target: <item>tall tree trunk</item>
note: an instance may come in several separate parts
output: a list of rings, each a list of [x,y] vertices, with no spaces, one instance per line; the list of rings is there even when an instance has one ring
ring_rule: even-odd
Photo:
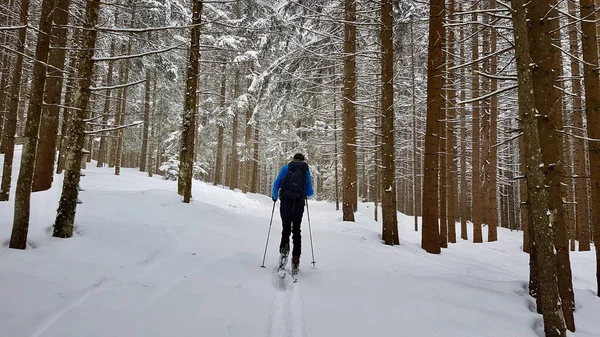
[[[139,162],[140,172],[146,172],[146,164],[148,160],[148,140],[150,124],[150,93],[151,81],[150,72],[147,68],[146,71],[145,94],[144,105],[144,122],[142,138],[142,144],[140,158]]]
[[[430,0],[430,16],[428,57],[427,104],[427,119],[426,124],[424,168],[423,191],[422,248],[430,253],[439,254],[441,250],[439,236],[438,211],[438,153],[440,139],[439,134],[439,120],[445,105],[443,94],[444,79],[443,74],[443,66],[445,62],[443,48],[446,39],[445,28],[443,24],[445,13],[444,0]]]
[[[253,165],[252,174],[252,180],[250,190],[251,193],[259,193],[259,143],[260,139],[259,128],[259,120],[260,119],[256,118],[256,124],[254,128],[254,145],[252,167]]]
[[[460,129],[461,144],[460,145],[461,149],[460,168],[461,166],[460,189],[460,207],[461,229],[461,239],[468,240],[467,222],[469,217],[468,210],[468,197],[467,166],[467,157],[466,153],[467,137],[466,114],[466,109],[464,103],[459,106],[461,124]],[[463,68],[459,71],[460,83],[460,100],[465,102],[466,98],[465,70]],[[465,43],[461,43],[460,45],[459,58],[464,61],[466,52]],[[459,40],[464,42],[465,34],[465,28],[461,25],[459,33]],[[458,11],[462,12],[463,9],[462,2],[459,2]],[[461,23],[463,20],[461,16]]]
[[[338,149],[337,124],[337,104],[334,104],[334,125],[333,129],[334,145],[334,168],[335,190],[335,195],[336,211],[339,211],[339,183],[338,160],[339,156]]]
[[[81,49],[81,44],[82,30],[75,30],[72,35],[71,47],[76,49],[70,52],[68,66],[65,68],[69,69],[63,104],[62,121],[60,138],[58,142],[59,151],[56,172],[58,174],[62,173],[65,168],[66,156],[68,140],[68,130],[70,126],[71,114],[71,108],[74,98],[74,89],[77,84],[77,74],[79,54],[78,49]]]
[[[44,88],[46,77],[46,63],[48,59],[54,4],[54,0],[44,0],[42,4],[35,56],[36,63],[34,61],[29,103],[22,150],[21,161],[16,189],[13,227],[10,242],[10,248],[25,249],[26,245],[30,214],[30,202],[37,145],[39,125],[41,117],[41,109],[43,101]]]
[[[64,26],[68,24],[68,16],[70,4],[70,0],[56,0],[53,17],[54,25],[52,29],[52,36],[50,41],[53,47],[49,54],[48,63],[50,65],[46,82],[39,133],[39,142],[36,156],[32,192],[41,191],[50,189],[53,179],[56,152],[57,136],[59,124],[59,117],[61,98],[63,83],[63,70],[66,56],[67,30]]]
[[[14,139],[17,123],[17,113],[19,104],[20,86],[23,64],[23,57],[25,49],[27,28],[19,29],[16,59],[12,69],[12,84],[10,90],[10,100],[8,104],[8,112],[5,126],[2,137],[3,137],[2,144],[4,156],[2,180],[0,190],[0,201],[9,201],[9,196],[12,177],[12,167],[14,155]],[[20,25],[26,26],[28,22],[29,0],[22,0],[20,12]]]
[[[1,57],[0,64],[3,67],[0,71],[0,144],[0,154],[4,154],[4,149],[2,145],[1,146],[5,124],[5,120],[8,113],[7,93],[8,87],[7,87],[11,65],[11,54],[6,50],[2,50],[0,53]],[[10,26],[12,23],[18,21],[11,18],[10,19],[6,14],[0,22],[0,25],[6,26]],[[0,45],[4,45],[8,46],[10,41],[10,34],[3,34],[0,40]],[[8,8],[15,8],[14,0],[2,0],[2,5]]]
[[[562,93],[557,84],[559,73],[558,69],[562,69],[560,55],[552,43],[560,44],[560,34],[558,16],[554,0],[547,2],[532,2],[526,18],[531,22],[529,29],[530,54],[536,67],[533,71],[535,104],[537,110],[542,117],[538,123],[544,171],[548,188],[548,210],[551,215],[552,227],[556,256],[558,283],[564,318],[568,329],[575,332],[573,312],[574,306],[574,299],[566,227],[562,201],[565,195],[563,186],[564,169],[562,149]],[[539,275],[547,271],[539,269]],[[542,293],[546,291],[546,287],[541,287]],[[538,248],[538,255],[542,255]]]
[[[472,103],[472,201],[473,243],[483,243],[482,230],[482,196],[481,192],[482,188],[481,184],[480,145],[480,120],[481,118],[480,103],[476,101]],[[475,72],[479,71],[479,65],[477,62],[472,65],[472,98],[476,99],[480,96],[479,89],[480,91],[479,75]],[[472,25],[472,60],[477,60],[479,57],[479,42],[478,33],[479,27],[476,25]],[[473,0],[471,20],[474,23],[478,21],[478,17],[477,12],[479,1]]]
[[[457,208],[458,198],[458,176],[456,160],[456,145],[455,124],[457,119],[456,110],[456,79],[455,70],[448,70],[447,73],[447,130],[446,161],[448,169],[447,182],[448,187],[447,202],[448,243],[456,243],[456,222],[458,218]],[[453,28],[448,29],[448,39],[447,43],[448,47],[447,60],[448,69],[454,65],[455,53],[455,33]],[[455,0],[450,0],[448,10],[448,22],[453,24],[454,18]]]
[[[236,71],[234,87],[234,96],[235,100],[233,110],[232,135],[231,143],[230,164],[228,168],[229,172],[230,182],[229,188],[232,190],[236,189],[240,186],[238,185],[239,179],[239,164],[237,143],[238,139],[238,132],[239,110],[237,102],[239,98],[240,94],[240,70],[239,67]]]
[[[421,187],[418,183],[417,167],[419,162],[417,140],[418,136],[417,131],[417,121],[416,98],[415,68],[415,58],[414,26],[413,16],[411,16],[410,21],[411,56],[411,81],[412,91],[411,95],[412,103],[412,146],[412,169],[413,173],[412,180],[412,194],[415,200],[413,206],[414,231],[418,231],[418,205],[421,200]]]
[[[115,158],[115,175],[120,175],[123,155],[123,139],[125,130],[122,128],[117,131]],[[128,97],[128,86],[121,89],[122,96],[121,100],[116,104],[120,104],[120,110],[118,119],[120,123],[115,123],[121,126],[126,124],[127,99]],[[124,59],[124,76],[123,80],[125,84],[129,82],[129,74],[131,66],[131,62],[130,59]],[[136,9],[136,2],[130,0],[128,4],[133,6],[131,20],[129,25],[132,29],[135,25]],[[128,37],[126,55],[131,55],[132,45],[132,38]]]
[[[100,7],[100,0],[87,0],[85,12],[86,17],[82,37],[82,47],[78,69],[79,78],[74,101],[74,114],[69,133],[69,141],[67,157],[67,163],[60,201],[54,226],[53,237],[68,238],[72,236],[80,181],[80,164],[82,160],[86,124],[84,119],[90,113],[89,109],[92,79],[93,75],[93,58],[97,36],[97,32],[94,28],[97,24]]]
[[[547,212],[547,192],[545,188],[545,178],[540,164],[543,163],[540,149],[541,145],[536,118],[536,108],[540,108],[535,104],[534,91],[534,79],[530,67],[529,42],[528,44],[526,10],[523,0],[512,0],[515,47],[519,81],[519,108],[523,131],[524,143],[524,157],[526,164],[527,184],[531,217],[533,225],[538,259],[538,276],[539,288],[545,289],[539,294],[544,320],[544,329],[547,337],[566,336],[565,324],[561,308],[561,300],[558,291],[552,234],[553,226],[553,219]],[[535,41],[535,37],[530,37],[531,41]],[[535,2],[528,3],[535,7]]]
[[[580,6],[581,16],[584,20],[580,21],[583,35],[582,41],[584,65],[584,81],[586,105],[587,129],[589,138],[596,140],[588,143],[589,149],[590,170],[591,182],[591,194],[592,222],[594,225],[594,244],[596,249],[597,267],[597,296],[600,296],[600,182],[600,140],[600,107],[600,80],[598,72],[598,47],[596,26],[594,20],[594,4],[592,0],[580,0]]]
[[[107,138],[108,134],[102,134],[101,136],[98,156],[97,167],[103,167],[106,160],[107,154]],[[103,109],[103,113],[102,124],[107,125],[109,117],[111,100],[112,100],[112,89],[105,89],[105,100]],[[112,85],[112,78],[113,74],[114,62],[110,61],[109,60],[108,65],[106,84],[108,87]],[[113,57],[114,55],[115,44],[115,40],[111,38],[110,49],[110,56]]]
[[[342,104],[343,110],[342,126],[343,130],[342,137],[342,146],[343,164],[342,177],[343,221],[354,221],[354,213],[356,210],[357,200],[357,166],[356,141],[357,126],[356,115],[356,49],[356,2],[353,0],[345,0],[344,46],[344,69],[343,100]]]
[[[497,186],[498,163],[497,150],[496,146],[498,129],[497,123],[498,115],[498,97],[495,95],[490,98],[490,131],[489,138],[488,159],[489,163],[487,172],[488,181],[487,179],[488,197],[487,203],[488,207],[487,211],[488,237],[488,242],[492,242],[497,241],[498,213]],[[492,29],[490,42],[491,52],[494,56],[490,57],[490,75],[496,75],[497,71],[497,56],[494,55],[497,49],[497,33],[495,29]],[[490,80],[490,91],[495,92],[498,88],[497,79],[493,77]],[[490,8],[492,11],[496,9],[496,0],[490,0]]]
[[[382,83],[381,94],[381,109],[382,113],[381,136],[382,143],[380,149],[382,161],[382,190],[384,196],[382,199],[382,223],[383,227],[382,238],[385,244],[390,245],[399,244],[396,204],[396,186],[395,175],[394,116],[394,95],[393,78],[394,74],[393,35],[393,0],[381,0],[381,18],[382,22],[380,28],[381,54],[381,79]]]
[[[575,217],[576,237],[579,242],[579,251],[589,251],[591,238],[590,230],[589,199],[587,179],[587,166],[584,139],[570,139],[573,143],[573,159],[574,163],[572,171],[573,179],[575,186],[575,196],[574,201],[576,202]],[[572,56],[570,65],[572,81],[572,91],[575,95],[572,98],[572,104],[573,112],[570,117],[574,128],[572,132],[583,137],[587,135],[584,128],[583,121],[584,110],[583,109],[580,65],[578,59],[580,58],[578,25],[574,22],[577,16],[576,7],[573,1],[568,1],[569,19],[569,50]]]
[[[193,0],[192,17],[192,24],[190,42],[190,47],[188,55],[189,59],[187,70],[186,91],[185,95],[184,110],[182,117],[183,122],[181,140],[180,163],[180,168],[179,181],[183,183],[181,193],[184,198],[183,203],[189,203],[191,198],[194,156],[193,157],[194,149],[196,122],[195,113],[197,101],[197,93],[199,69],[200,49],[200,30],[201,16],[203,4],[202,0]]]
[[[218,185],[223,184],[222,171],[223,173],[223,155],[224,127],[222,121],[217,121],[218,126],[217,147],[216,159],[215,172],[214,185]],[[220,108],[222,114],[225,107],[226,83],[226,66],[224,61],[222,68],[221,78],[220,99]]]

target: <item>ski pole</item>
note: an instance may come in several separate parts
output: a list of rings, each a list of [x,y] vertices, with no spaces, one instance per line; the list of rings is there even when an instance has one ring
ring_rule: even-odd
[[[313,268],[316,268],[316,263],[314,257],[314,251],[313,246],[312,235],[310,219],[308,203],[308,198],[306,201],[307,212],[307,216],[309,227],[309,233],[311,245],[312,260]]]
[[[262,268],[266,268],[264,264],[265,263],[266,255],[268,244],[273,218],[276,202],[275,200],[273,203],[273,208],[270,222],[269,227],[267,238],[264,255],[263,257],[263,261],[261,266]]]

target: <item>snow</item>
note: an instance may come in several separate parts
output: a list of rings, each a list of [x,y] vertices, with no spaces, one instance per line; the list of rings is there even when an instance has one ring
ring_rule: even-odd
[[[380,224],[372,220],[373,204],[360,204],[356,223],[342,222],[332,203],[309,201],[316,268],[311,267],[311,253],[306,212],[303,224],[303,250],[298,283],[279,279],[274,271],[277,262],[280,221],[276,211],[269,241],[265,269],[260,268],[273,204],[269,197],[244,193],[195,181],[191,204],[183,204],[176,192],[177,182],[151,178],[135,169],[122,169],[119,177],[110,168],[97,168],[91,163],[81,181],[83,204],[78,206],[75,237],[68,239],[51,238],[51,229],[62,184],[62,175],[56,175],[52,190],[33,194],[29,249],[22,251],[7,248],[13,216],[13,202],[0,203],[0,279],[0,336],[69,337],[141,336],[145,337],[186,336],[345,336],[503,336],[536,337],[543,329],[541,318],[535,311],[535,301],[527,295],[528,255],[520,251],[523,233],[499,229],[499,242],[476,244],[460,240],[438,255],[431,255],[419,248],[420,234],[413,231],[413,218],[399,214],[401,245],[392,247],[380,243]],[[575,315],[578,331],[572,336],[599,336],[597,314],[600,310],[600,299],[595,296],[595,261],[593,252],[572,252],[572,262],[577,309]],[[17,149],[14,162],[19,163],[21,151]]]

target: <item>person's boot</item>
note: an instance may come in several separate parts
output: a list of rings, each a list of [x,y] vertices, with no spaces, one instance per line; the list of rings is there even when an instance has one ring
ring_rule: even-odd
[[[280,248],[280,255],[279,266],[279,270],[283,270],[284,269],[288,259],[289,253],[289,244],[284,245],[286,246]]]
[[[299,265],[300,257],[298,256],[293,256],[292,259],[292,274],[297,274],[297,273],[299,269]]]

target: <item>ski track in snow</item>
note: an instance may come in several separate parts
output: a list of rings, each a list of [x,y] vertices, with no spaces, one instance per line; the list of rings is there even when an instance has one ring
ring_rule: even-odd
[[[96,283],[85,289],[82,292],[76,299],[69,304],[48,317],[43,322],[29,337],[40,337],[49,329],[64,315],[70,311],[77,308],[81,305],[94,293],[100,290],[107,280],[107,278],[103,278]]]
[[[304,318],[302,301],[300,291],[298,284],[294,284],[289,270],[286,270],[286,276],[282,279],[277,274],[277,267],[273,272],[274,292],[271,311],[268,317],[267,337],[306,337],[306,323]]]

